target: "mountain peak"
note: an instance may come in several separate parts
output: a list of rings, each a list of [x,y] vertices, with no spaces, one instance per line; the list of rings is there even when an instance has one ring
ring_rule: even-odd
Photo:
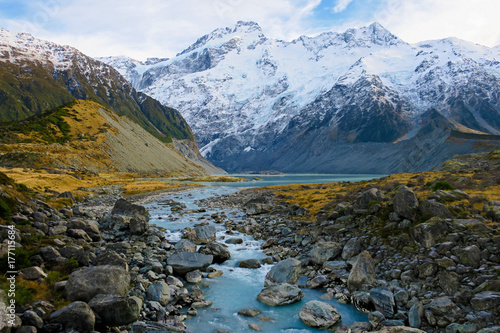
[[[369,44],[373,44],[386,46],[395,45],[406,43],[400,39],[385,28],[378,22],[375,22],[367,26],[356,29],[352,28],[347,30],[341,35],[346,43],[355,45],[356,46],[365,46]]]
[[[225,39],[229,36],[235,34],[242,34],[246,35],[250,34],[257,33],[259,37],[264,37],[261,27],[256,22],[250,21],[238,21],[233,28],[225,27],[227,28],[220,28],[216,29],[210,33],[199,38],[196,42],[180,53],[177,56],[185,54],[202,47],[206,45],[211,41],[217,40],[221,40]]]

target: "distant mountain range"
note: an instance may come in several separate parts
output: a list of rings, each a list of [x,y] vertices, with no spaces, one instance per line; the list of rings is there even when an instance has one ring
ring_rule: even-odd
[[[203,37],[172,59],[151,58],[146,63],[123,57],[110,57],[98,59],[117,69],[137,90],[179,110],[192,128],[204,155],[215,164],[229,171],[264,170],[271,169],[288,172],[334,172],[379,173],[427,170],[455,154],[492,149],[500,145],[500,47],[490,48],[453,38],[409,44],[394,35],[377,23],[357,29],[350,29],[342,33],[327,32],[315,37],[303,36],[290,42],[267,38],[255,22],[239,22],[235,27],[218,29]]]
[[[116,127],[107,122],[110,128],[135,131],[133,123],[137,125],[136,132],[142,128],[148,133],[143,135],[127,135],[127,140],[146,140],[138,143],[130,142],[126,146],[130,149],[148,150],[144,147],[144,142],[160,147],[152,142],[157,141],[161,144],[162,152],[155,152],[169,157],[172,163],[143,161],[131,164],[124,160],[112,159],[111,169],[122,171],[155,172],[165,171],[181,174],[184,169],[190,174],[196,173],[221,172],[199,155],[195,138],[189,126],[179,112],[136,90],[120,73],[110,66],[85,55],[74,48],[40,40],[28,34],[13,34],[0,28],[0,121],[6,122],[4,129],[12,128],[12,125],[29,118],[28,123],[38,120],[31,117],[47,110],[57,108],[66,103],[78,99],[95,101],[91,104],[79,103],[79,115],[86,114],[81,105],[89,107],[88,112],[99,116],[97,105],[108,111],[102,113],[108,116],[111,111],[120,117],[115,117]],[[85,137],[85,127],[80,126],[79,133]],[[120,150],[119,146],[113,146],[111,150],[115,153]],[[130,155],[139,156],[136,151],[129,151]],[[124,117],[132,121],[129,125]],[[88,131],[92,132],[90,124]],[[109,156],[119,156],[113,153]],[[126,139],[122,137],[118,141]]]

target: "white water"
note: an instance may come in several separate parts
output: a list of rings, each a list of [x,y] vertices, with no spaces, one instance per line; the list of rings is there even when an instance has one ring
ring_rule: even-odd
[[[265,332],[322,332],[303,324],[298,317],[298,313],[305,303],[311,300],[319,300],[330,303],[337,308],[342,317],[342,323],[349,325],[356,321],[367,321],[367,316],[357,311],[353,306],[339,304],[336,300],[326,301],[319,299],[323,292],[317,290],[303,289],[305,296],[299,303],[280,307],[271,307],[258,302],[256,298],[258,294],[264,287],[264,279],[267,272],[271,269],[272,265],[264,265],[259,269],[246,269],[237,267],[240,261],[253,258],[261,259],[266,256],[260,248],[262,242],[254,240],[251,236],[241,234],[227,235],[224,226],[214,223],[218,230],[217,241],[224,244],[227,239],[235,237],[241,238],[245,241],[240,245],[227,244],[232,254],[231,259],[220,265],[211,265],[225,273],[221,276],[213,279],[203,279],[207,286],[201,286],[205,293],[205,298],[213,302],[211,307],[204,309],[198,309],[198,315],[186,321],[188,328],[187,332],[196,333],[212,332],[217,329],[223,329],[233,332],[253,332],[247,325],[254,323],[260,325]],[[151,215],[150,223],[168,229],[167,236],[170,241],[178,241],[181,236],[180,229],[205,221],[213,223],[210,214],[223,212],[233,221],[241,220],[244,214],[237,210],[226,210],[207,208],[206,212],[201,213],[193,212],[172,212],[169,206],[157,204],[163,200],[170,199],[187,204],[185,211],[200,208],[194,201],[215,196],[225,195],[237,191],[234,187],[214,187],[193,190],[188,192],[169,195],[146,206]],[[243,317],[236,313],[245,308],[256,308],[262,311],[261,315],[253,318]],[[258,321],[259,316],[271,317],[273,321]]]

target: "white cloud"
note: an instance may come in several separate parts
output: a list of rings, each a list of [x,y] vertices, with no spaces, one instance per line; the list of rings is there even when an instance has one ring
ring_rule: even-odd
[[[337,13],[344,11],[349,5],[353,0],[338,0],[337,3],[333,9],[334,12]]]
[[[497,19],[500,12],[500,1],[496,0],[420,0],[416,1],[398,0],[385,0],[385,6],[374,15],[374,19],[378,21],[389,30],[404,40],[411,43],[432,39],[439,39],[449,37],[455,37],[489,46],[497,45],[500,40],[500,20]]]
[[[217,28],[234,25],[238,20],[258,22],[266,35],[286,39],[302,34],[307,28],[304,23],[305,19],[322,0],[251,0],[212,0],[208,1],[192,0],[143,0],[139,2],[135,0],[82,0],[76,1],[54,0],[45,1],[39,0],[31,0],[32,13],[28,15],[29,20],[22,22],[9,20],[5,26],[8,30],[31,32],[37,37],[51,40],[58,43],[71,45],[92,56],[117,55],[126,55],[139,59],[153,56],[164,57],[171,57],[180,52],[202,36]],[[51,8],[43,9],[47,2],[54,4]],[[42,17],[37,24],[33,24],[35,17]]]

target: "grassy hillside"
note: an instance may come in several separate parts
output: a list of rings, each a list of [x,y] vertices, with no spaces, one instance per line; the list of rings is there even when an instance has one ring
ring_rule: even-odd
[[[200,168],[195,166],[172,148],[170,144],[159,141],[127,117],[122,117],[93,101],[76,100],[63,106],[39,113],[19,122],[5,122],[0,124],[0,166],[15,168],[51,168],[98,173],[99,172],[139,172],[159,174],[164,176],[177,175],[201,175],[205,174]]]

